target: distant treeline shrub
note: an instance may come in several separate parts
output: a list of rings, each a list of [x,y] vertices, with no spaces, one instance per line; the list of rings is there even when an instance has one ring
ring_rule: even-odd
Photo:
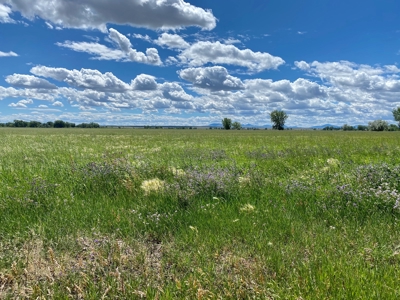
[[[51,121],[43,123],[42,123],[38,121],[29,121],[29,122],[21,120],[14,120],[13,122],[1,123],[0,122],[0,127],[15,127],[22,128],[26,127],[35,128],[72,128],[76,127],[83,128],[98,128],[101,126],[97,123],[92,122],[90,123],[84,123],[76,125],[75,123],[66,122],[61,120],[57,120],[53,122]]]

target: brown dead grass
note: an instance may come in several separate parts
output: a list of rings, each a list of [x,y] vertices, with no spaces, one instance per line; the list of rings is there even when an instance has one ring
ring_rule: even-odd
[[[0,299],[8,298],[13,299],[51,299],[59,295],[67,296],[71,299],[88,299],[88,291],[95,287],[96,299],[102,299],[125,298],[162,298],[166,284],[176,290],[174,297],[179,298],[213,299],[240,298],[253,298],[274,299],[274,293],[268,289],[267,280],[273,280],[274,274],[268,273],[261,259],[253,257],[244,257],[226,249],[219,252],[207,264],[212,267],[207,271],[197,268],[190,274],[185,270],[177,270],[173,262],[163,261],[164,254],[179,251],[172,245],[165,245],[156,240],[132,241],[128,242],[114,238],[104,236],[88,237],[83,235],[75,239],[70,238],[71,247],[68,251],[60,252],[46,246],[42,239],[37,236],[26,242],[14,253],[12,266],[0,271]],[[156,296],[147,295],[149,288],[157,291]],[[188,255],[190,253],[179,253],[178,257]]]

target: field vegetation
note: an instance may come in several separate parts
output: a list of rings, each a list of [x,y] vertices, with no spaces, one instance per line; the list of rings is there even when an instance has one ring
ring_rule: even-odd
[[[370,299],[400,299],[400,237],[399,222],[400,200],[400,136],[398,132],[290,131],[139,130],[117,129],[24,129],[0,128],[0,299]]]

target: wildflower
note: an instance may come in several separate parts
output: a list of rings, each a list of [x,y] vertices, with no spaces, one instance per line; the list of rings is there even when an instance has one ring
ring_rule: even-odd
[[[250,178],[246,176],[247,177],[238,177],[239,185],[239,186],[243,188],[244,187],[250,185]]]
[[[189,226],[190,229],[195,232],[198,233],[198,231],[197,227],[191,226]]]
[[[255,208],[253,205],[249,204],[245,204],[244,206],[240,208],[240,211],[247,212],[252,212],[256,209]]]
[[[155,193],[163,191],[165,186],[165,182],[157,178],[153,178],[155,179],[146,180],[142,182],[141,187],[144,190],[145,194],[145,195],[149,195],[150,193],[155,192]]]
[[[169,167],[169,171],[175,176],[177,177],[181,177],[186,175],[185,171],[181,169],[177,169],[174,167]]]
[[[329,158],[327,161],[327,164],[332,167],[339,167],[340,165],[340,164],[339,160],[333,158]]]

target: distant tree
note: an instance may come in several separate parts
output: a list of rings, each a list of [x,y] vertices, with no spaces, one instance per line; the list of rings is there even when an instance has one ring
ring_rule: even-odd
[[[389,131],[399,131],[399,127],[398,126],[394,124],[390,124],[388,130]]]
[[[352,126],[347,124],[345,124],[342,126],[342,130],[345,131],[352,131],[356,129]]]
[[[90,123],[83,123],[76,125],[76,127],[81,128],[98,128],[101,126],[97,123],[92,122]],[[148,126],[144,126],[145,129],[149,129],[152,127]],[[75,123],[74,126],[75,128]]]
[[[381,120],[374,120],[376,121],[369,122],[368,125],[368,129],[371,131],[387,131],[389,129],[389,125],[388,122]]]
[[[28,127],[28,122],[21,120],[14,120],[14,127]]]
[[[362,131],[367,131],[368,130],[368,126],[362,125],[358,125],[357,128],[357,130]]]
[[[54,122],[50,121],[45,124],[49,125],[47,126],[51,128],[54,127]]]
[[[398,126],[400,127],[400,107],[396,107],[398,108],[393,109],[392,113],[393,113],[394,120],[398,122]]]
[[[228,118],[224,118],[222,121],[223,128],[227,130],[231,129],[232,124],[232,120]]]
[[[54,128],[65,128],[66,126],[64,121],[60,120],[56,120],[54,123]]]
[[[41,122],[35,121],[30,121],[28,125],[28,127],[36,128],[41,126]]]
[[[238,130],[242,129],[241,123],[239,122],[235,122],[233,123],[232,124],[232,129]]]
[[[284,125],[286,120],[287,120],[288,116],[285,111],[279,110],[275,110],[270,113],[271,122],[273,123],[273,129],[282,130],[284,129]]]

